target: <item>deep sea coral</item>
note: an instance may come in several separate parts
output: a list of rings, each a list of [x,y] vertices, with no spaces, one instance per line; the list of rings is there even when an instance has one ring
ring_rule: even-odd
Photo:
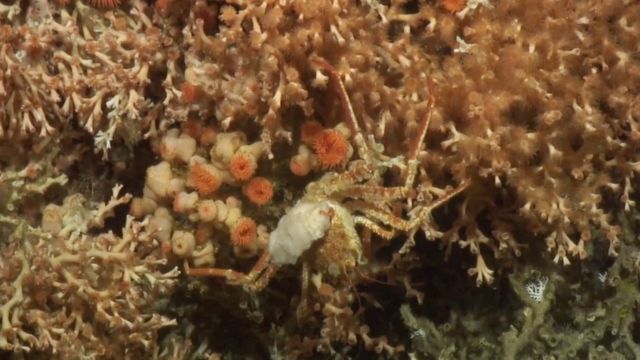
[[[150,308],[162,294],[167,294],[172,289],[179,269],[166,266],[167,261],[158,249],[159,245],[150,226],[151,219],[139,222],[128,216],[119,235],[109,231],[95,233],[95,229],[102,229],[116,209],[130,200],[131,194],[120,194],[122,186],[114,186],[110,199],[103,203],[88,201],[80,192],[65,197],[61,204],[50,203],[41,209],[33,209],[38,200],[45,201],[45,195],[69,182],[65,174],[54,176],[56,169],[48,164],[56,156],[47,156],[39,162],[32,161],[23,171],[6,165],[3,170],[3,209],[14,209],[0,215],[2,242],[2,260],[0,264],[0,287],[2,326],[0,330],[0,348],[18,353],[25,352],[48,354],[54,353],[59,357],[115,358],[134,357],[156,349],[157,330],[175,324],[174,320],[161,315]],[[41,216],[39,223],[32,220]],[[28,169],[37,169],[32,175]]]

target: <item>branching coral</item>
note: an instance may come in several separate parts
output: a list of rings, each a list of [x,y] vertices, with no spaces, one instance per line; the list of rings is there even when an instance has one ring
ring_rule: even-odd
[[[22,8],[19,1],[0,7],[0,68],[2,72],[0,79],[0,102],[5,110],[0,117],[0,134],[4,139],[51,135],[77,124],[96,136],[95,143],[96,150],[106,153],[110,148],[113,140],[124,139],[132,144],[157,130],[161,105],[149,99],[150,74],[165,67],[166,53],[158,50],[168,44],[166,38],[147,16],[147,5],[141,1],[130,2],[130,13],[117,10],[106,13],[77,1],[71,9],[41,0],[33,2],[28,8]]]
[[[102,227],[105,219],[117,205],[128,202],[130,195],[119,196],[120,187],[115,187],[111,200],[92,209],[85,204],[85,199],[80,195],[69,195],[61,206],[51,204],[45,208],[41,227],[33,226],[26,221],[6,216],[0,217],[6,237],[3,243],[0,269],[3,285],[0,291],[2,324],[0,332],[0,348],[7,350],[56,352],[59,356],[81,353],[85,356],[102,357],[117,357],[150,351],[154,348],[157,330],[176,323],[148,309],[158,297],[172,288],[178,269],[164,269],[166,262],[157,252],[158,244],[147,228],[149,221],[137,222],[128,217],[121,236],[108,232],[90,236],[89,229]]]
[[[638,63],[628,60],[636,44],[629,36],[631,29],[626,25],[638,12],[634,5],[612,1],[601,5],[610,9],[608,21],[616,25],[608,27],[602,19],[589,16],[600,5],[590,2],[573,5],[544,3],[535,14],[524,10],[528,4],[505,2],[492,9],[483,8],[455,23],[466,43],[474,44],[444,61],[440,90],[439,107],[434,118],[434,130],[443,137],[440,150],[434,147],[424,157],[425,167],[439,173],[476,171],[486,185],[481,194],[471,190],[460,215],[461,221],[446,235],[447,240],[470,246],[473,253],[491,252],[500,260],[520,254],[510,223],[520,221],[535,233],[543,235],[557,262],[568,264],[570,256],[584,258],[594,229],[601,229],[610,243],[609,254],[615,255],[620,227],[613,224],[604,199],[617,197],[627,204],[630,181],[636,177],[635,154],[639,145],[633,134],[637,119],[631,112],[635,101],[630,92],[635,81],[622,81],[621,74],[637,74]],[[491,228],[483,231],[476,224],[490,218]],[[480,281],[489,280],[478,267],[474,272]],[[456,239],[461,230],[467,234],[467,238]],[[507,213],[515,210],[519,216],[515,219]],[[441,34],[438,40],[445,43],[448,39]],[[506,15],[514,11],[515,17]]]
[[[129,202],[131,195],[121,193],[122,185],[115,186],[104,202],[88,199],[79,192],[83,187],[71,170],[79,162],[85,162],[86,152],[73,141],[73,136],[66,132],[57,139],[34,139],[28,152],[14,152],[16,148],[4,143],[0,144],[0,161],[2,168],[0,175],[0,210],[0,349],[13,351],[16,355],[27,352],[30,357],[57,358],[83,356],[94,358],[122,358],[142,356],[155,350],[158,330],[176,323],[151,307],[172,291],[179,270],[168,265],[159,247],[158,234],[153,227],[157,221],[153,216],[138,222],[130,217],[119,227],[111,223],[116,212]],[[87,194],[100,193],[108,184],[96,184]]]

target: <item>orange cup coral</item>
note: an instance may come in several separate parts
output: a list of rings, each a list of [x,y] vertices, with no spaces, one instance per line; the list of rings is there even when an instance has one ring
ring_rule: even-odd
[[[251,218],[245,217],[241,217],[236,223],[233,227],[231,231],[231,239],[234,245],[240,247],[245,247],[251,245],[255,241],[256,237],[256,224]]]
[[[273,195],[273,186],[271,182],[267,179],[263,177],[256,177],[249,181],[247,185],[245,186],[244,191],[245,194],[250,201],[257,205],[264,205],[268,203],[272,199]]]
[[[213,193],[218,190],[222,183],[221,177],[219,175],[219,171],[212,165],[204,163],[194,163],[190,168],[190,181],[193,187],[197,190],[199,194],[205,196]]]
[[[330,168],[343,165],[347,160],[349,152],[349,144],[345,137],[337,130],[330,129],[326,130],[323,130],[316,138],[313,144],[313,147],[322,168]]]
[[[233,155],[230,160],[229,165],[229,170],[235,179],[241,181],[246,181],[254,175],[257,165],[255,159],[249,154],[240,152]]]

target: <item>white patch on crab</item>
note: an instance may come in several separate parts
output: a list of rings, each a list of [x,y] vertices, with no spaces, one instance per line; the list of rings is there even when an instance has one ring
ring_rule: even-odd
[[[271,255],[272,262],[279,265],[290,264],[295,264],[301,255],[312,246],[315,241],[323,238],[330,226],[331,220],[331,211],[334,207],[329,201],[315,202],[305,201],[301,200],[295,205],[280,219],[276,228],[270,233],[268,249]]]

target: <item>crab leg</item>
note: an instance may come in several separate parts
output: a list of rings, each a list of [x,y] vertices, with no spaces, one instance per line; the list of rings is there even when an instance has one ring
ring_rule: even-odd
[[[426,136],[430,123],[432,110],[435,103],[435,85],[432,79],[429,77],[427,81],[429,90],[429,96],[425,113],[422,118],[420,122],[420,126],[418,130],[418,133],[411,146],[408,153],[407,158],[409,160],[415,160],[421,148],[423,143],[425,143]]]
[[[404,231],[410,230],[411,222],[401,218],[384,209],[379,208],[372,204],[359,201],[356,202],[345,204],[350,210],[360,212],[367,216],[367,218],[372,218],[394,229]]]
[[[415,225],[410,228],[418,227],[419,225],[424,219],[430,213],[435,209],[447,202],[452,198],[459,194],[468,188],[471,183],[470,179],[465,179],[458,187],[447,193],[443,196],[432,202],[427,206],[422,207],[419,212],[419,215],[414,219],[412,221]]]
[[[331,177],[327,177],[323,180],[328,194],[336,194],[349,189],[355,184],[370,179],[371,175],[374,171],[373,167],[368,164],[366,164],[359,160],[353,163],[356,166],[341,173],[330,173]]]
[[[259,292],[263,290],[269,283],[278,269],[278,266],[270,263],[260,274],[249,286],[254,292]]]
[[[337,85],[338,89],[338,94],[345,114],[347,118],[347,124],[353,135],[353,138],[357,148],[359,157],[369,163],[371,163],[371,160],[369,148],[358,124],[356,116],[343,83],[335,67],[330,64],[322,57],[316,57],[310,61],[322,69],[326,71],[331,78],[333,78]]]
[[[417,135],[410,147],[407,155],[408,167],[405,183],[405,187],[412,187],[414,183],[417,172],[418,164],[417,157],[425,141],[431,120],[431,115],[433,107],[435,103],[435,86],[431,78],[428,78],[429,97],[426,109],[419,126]]]
[[[198,267],[194,268],[190,267],[185,261],[185,273],[190,276],[223,277],[227,280],[231,282],[236,282],[241,283],[246,281],[247,275],[241,272],[236,271],[231,269],[215,268],[204,268]]]
[[[256,263],[250,272],[247,276],[247,278],[250,282],[254,282],[258,278],[259,278],[264,271],[269,268],[270,264],[271,256],[268,250],[265,250]]]
[[[345,192],[345,197],[356,199],[361,199],[376,202],[386,202],[403,199],[411,198],[415,196],[415,190],[411,187],[402,186],[394,187],[384,187],[373,185],[351,185]]]
[[[383,228],[371,220],[365,217],[361,216],[354,216],[353,219],[354,223],[361,225],[370,230],[377,235],[386,240],[391,240],[397,233],[393,230],[388,230]]]
[[[184,265],[186,275],[193,276],[222,277],[231,283],[243,284],[255,291],[260,291],[266,286],[277,270],[277,266],[273,265],[270,261],[271,257],[268,251],[265,251],[248,274],[246,274],[231,269],[217,268],[191,268],[186,261]]]
[[[418,216],[408,221],[401,218],[372,204],[362,201],[355,201],[345,204],[351,211],[358,211],[368,216],[366,217],[358,216],[354,217],[354,223],[362,225],[374,232],[377,235],[389,241],[396,234],[395,230],[406,231],[412,231],[418,228],[424,220],[433,210],[442,205],[455,196],[464,190],[469,186],[469,181],[465,180],[459,187],[448,193],[426,206],[419,209]],[[387,230],[374,222],[370,218],[376,219],[391,227],[391,230]]]
[[[406,198],[413,186],[417,172],[418,165],[417,156],[425,141],[431,120],[432,109],[435,103],[435,85],[431,78],[428,79],[429,96],[425,113],[420,122],[417,135],[411,145],[407,154],[408,168],[404,187],[399,187],[394,190],[388,189],[381,190],[377,189],[368,191],[386,192],[393,199]],[[356,144],[360,158],[364,160],[366,164],[371,164],[370,152],[365,139],[359,127],[356,116],[343,83],[336,69],[323,58],[317,57],[311,61],[328,73],[338,85],[338,91],[347,119],[347,123],[354,136],[354,141]],[[354,171],[355,177],[359,177],[358,171]],[[365,185],[362,192],[366,192]],[[366,169],[372,172],[372,169]]]
[[[417,214],[410,220],[410,227],[407,235],[407,239],[403,245],[397,252],[401,255],[406,254],[415,244],[414,236],[420,227],[425,221],[431,213],[432,211],[445,203],[468,188],[471,183],[469,179],[465,179],[459,186],[433,202],[426,206],[417,207],[415,210]]]
[[[298,321],[302,321],[304,319],[308,316],[309,307],[308,302],[309,291],[310,275],[311,272],[309,264],[307,261],[303,261],[302,265],[301,286],[301,297],[300,302],[296,310],[296,313]]]

